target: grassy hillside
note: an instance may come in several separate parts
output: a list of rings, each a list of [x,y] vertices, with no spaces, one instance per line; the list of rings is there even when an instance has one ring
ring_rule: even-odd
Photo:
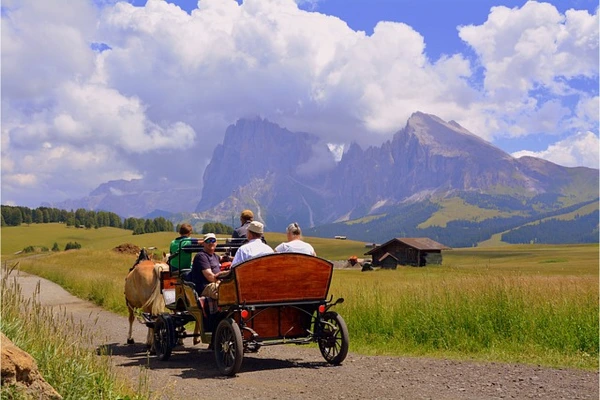
[[[444,199],[439,202],[441,208],[428,219],[424,222],[418,225],[418,228],[423,229],[432,226],[446,227],[448,222],[455,220],[477,221],[491,218],[504,217],[508,217],[515,214],[513,213],[496,209],[486,209],[466,202],[465,200],[458,197],[448,199]]]
[[[53,223],[49,224],[38,224],[22,225],[18,227],[1,227],[1,251],[3,259],[9,259],[26,256],[23,254],[14,254],[29,246],[41,246],[51,249],[56,242],[60,250],[64,250],[65,246],[69,242],[77,242],[82,245],[82,249],[97,250],[108,250],[125,243],[129,243],[142,247],[157,247],[156,252],[168,252],[169,244],[177,235],[176,233],[162,232],[139,235],[132,235],[132,231],[107,227],[96,229],[80,229],[72,227],[67,227],[63,224]],[[327,259],[336,260],[348,259],[352,255],[360,256],[367,251],[364,242],[349,240],[340,240],[320,238],[305,237],[306,241],[312,244],[319,256]],[[274,247],[280,243],[287,240],[285,234],[266,232],[265,237],[271,247]],[[196,237],[201,237],[201,234],[195,234]]]
[[[553,223],[548,225],[547,233],[543,225],[536,231],[530,229],[520,232],[519,239],[523,243],[596,243],[598,235],[598,224],[592,223],[598,210],[598,199],[563,207],[558,194],[539,195],[529,199],[521,199],[505,195],[493,195],[471,192],[462,192],[451,198],[434,199],[417,203],[403,204],[381,208],[376,218],[364,218],[329,224],[307,229],[307,233],[322,237],[332,237],[336,235],[343,235],[353,239],[368,242],[383,243],[394,237],[427,237],[450,247],[473,247],[481,243],[498,245],[502,244],[502,234],[529,224],[536,224],[541,221],[554,219]],[[511,239],[514,244],[519,242]]]
[[[51,249],[55,242],[62,251],[68,242],[78,242],[86,249],[110,249],[124,243],[130,243],[143,247],[155,246],[166,250],[170,241],[175,237],[174,233],[163,232],[143,235],[133,235],[131,230],[106,227],[95,229],[82,229],[71,227],[58,223],[49,224],[37,224],[23,225],[16,227],[2,227],[1,231],[2,237],[1,247],[3,257],[10,257],[27,246],[44,246]]]

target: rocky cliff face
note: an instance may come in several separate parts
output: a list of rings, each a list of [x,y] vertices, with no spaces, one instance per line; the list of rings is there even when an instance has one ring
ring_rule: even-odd
[[[320,220],[324,192],[323,182],[329,170],[335,167],[333,156],[324,143],[319,143],[318,138],[312,134],[291,132],[263,119],[258,118],[250,120],[241,120],[227,129],[223,144],[216,147],[210,163],[205,170],[202,198],[196,208],[198,212],[227,221],[233,210],[237,214],[244,208],[250,208],[254,210],[259,220],[268,221],[272,224],[289,223],[289,219],[302,214],[302,221],[310,221],[312,212],[318,214]]]
[[[292,219],[307,227],[364,216],[376,212],[378,208],[412,201],[417,201],[458,191],[488,193],[501,193],[524,198],[551,192],[560,196],[573,195],[580,201],[588,200],[595,191],[580,190],[582,182],[597,187],[598,170],[586,168],[565,168],[549,162],[529,157],[516,159],[470,132],[455,122],[446,122],[432,115],[416,112],[408,121],[406,126],[380,147],[371,147],[365,150],[353,143],[338,164],[334,166],[332,156],[314,136],[304,133],[293,133],[265,120],[242,120],[228,128],[223,145],[217,148],[204,176],[204,187],[202,199],[195,210],[207,217],[227,221],[233,213],[247,207],[258,211],[259,219],[266,222],[270,230],[282,230]]]
[[[375,204],[392,204],[404,201],[412,196],[420,194],[428,195],[456,190],[475,190],[488,191],[499,186],[522,188],[528,181],[527,190],[536,192],[544,189],[521,170],[519,162],[508,154],[469,132],[454,122],[447,123],[434,116],[416,112],[409,120],[405,128],[394,135],[393,139],[377,148],[370,148],[364,151],[354,145],[344,156],[330,180],[333,189],[338,197],[346,200],[344,206],[349,212],[354,207],[369,206]],[[360,196],[352,195],[360,192]]]

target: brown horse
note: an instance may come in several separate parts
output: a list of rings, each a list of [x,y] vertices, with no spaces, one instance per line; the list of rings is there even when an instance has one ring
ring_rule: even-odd
[[[163,312],[165,305],[163,297],[160,290],[160,271],[168,269],[168,265],[161,263],[155,263],[151,260],[147,259],[142,259],[141,253],[138,261],[125,278],[125,297],[127,306],[129,310],[129,329],[127,341],[128,344],[133,344],[132,330],[133,322],[135,317],[134,312],[135,309],[141,309],[144,313],[148,313],[152,315],[157,315]],[[153,329],[149,327],[146,343],[149,349],[152,347],[153,339]]]

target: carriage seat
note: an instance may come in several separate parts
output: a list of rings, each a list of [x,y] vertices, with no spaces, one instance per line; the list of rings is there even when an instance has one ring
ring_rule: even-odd
[[[206,317],[209,315],[217,313],[218,307],[217,300],[211,298],[206,296],[200,296],[196,290],[196,286],[194,282],[183,280],[183,283],[193,289],[193,292],[198,308],[202,310],[203,316]]]
[[[183,281],[185,281],[193,284],[193,283],[187,280],[188,276],[191,271],[191,269],[182,269],[180,270],[179,271],[179,275]]]

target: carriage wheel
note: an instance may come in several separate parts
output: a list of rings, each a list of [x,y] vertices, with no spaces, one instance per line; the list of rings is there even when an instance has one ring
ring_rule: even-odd
[[[169,360],[173,346],[173,339],[175,332],[172,319],[169,315],[160,315],[156,320],[154,327],[154,342],[153,344],[156,355],[159,360],[164,361]]]
[[[327,312],[322,316],[322,320],[326,322],[321,325],[318,341],[319,348],[324,359],[331,364],[338,365],[343,362],[347,355],[349,346],[349,336],[347,327],[343,318],[337,312]]]
[[[218,325],[215,333],[214,344],[214,351],[216,362],[220,372],[224,375],[233,376],[240,370],[243,358],[243,342],[241,332],[238,324],[232,318],[228,318],[221,321]]]

